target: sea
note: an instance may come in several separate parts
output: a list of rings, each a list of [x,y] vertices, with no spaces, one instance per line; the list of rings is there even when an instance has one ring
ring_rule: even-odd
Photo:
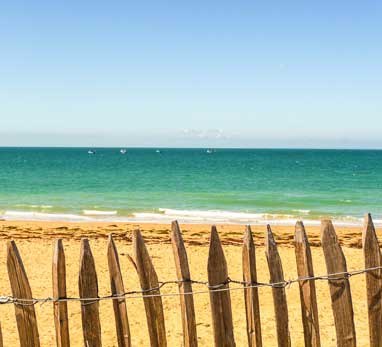
[[[206,223],[279,224],[292,225],[298,220],[302,220],[308,225],[318,225],[323,218],[329,218],[339,225],[362,225],[364,213],[372,213],[375,223],[382,225],[382,150],[322,150],[300,149],[219,149],[197,148],[190,149],[164,148],[126,148],[126,153],[118,148],[0,148],[0,219],[9,220],[141,222],[168,223],[175,219],[183,223]]]

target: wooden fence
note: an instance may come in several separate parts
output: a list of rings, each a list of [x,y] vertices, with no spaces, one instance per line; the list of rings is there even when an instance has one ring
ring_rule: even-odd
[[[295,250],[298,279],[285,282],[282,264],[270,225],[266,229],[265,247],[270,276],[270,283],[257,283],[255,248],[250,226],[245,229],[242,252],[243,281],[238,283],[243,286],[247,325],[248,347],[262,347],[261,322],[258,287],[267,286],[272,288],[278,347],[291,347],[288,319],[288,310],[285,289],[288,284],[296,281],[299,285],[301,304],[301,317],[303,326],[305,347],[321,347],[315,284],[316,279],[328,280],[338,347],[356,347],[356,338],[349,278],[353,273],[347,271],[346,261],[331,221],[321,221],[321,239],[328,275],[315,278],[310,247],[303,223],[298,221],[295,230]],[[99,311],[99,300],[111,300],[114,309],[115,325],[119,347],[131,347],[131,335],[125,298],[128,294],[124,287],[116,246],[111,235],[108,242],[107,257],[110,277],[111,295],[99,299],[97,277],[94,260],[88,240],[82,238],[81,245],[79,279],[79,298],[68,298],[66,290],[66,274],[64,248],[60,238],[55,244],[52,269],[53,297],[44,299],[52,302],[56,332],[56,343],[58,347],[70,347],[67,301],[77,300],[81,302],[82,329],[85,347],[101,347],[101,333]],[[215,347],[235,347],[230,292],[230,279],[222,245],[216,229],[213,225],[210,240],[208,262],[208,285],[211,309]],[[39,336],[34,305],[43,299],[34,299],[20,255],[14,241],[10,241],[7,250],[7,268],[13,297],[3,298],[2,303],[14,303],[20,347],[40,347]],[[160,288],[164,283],[159,281],[141,234],[138,230],[133,233],[134,262],[139,277],[146,315],[151,347],[167,347],[166,332]],[[371,217],[366,215],[363,236],[365,267],[356,274],[365,273],[366,279],[370,347],[382,346],[381,253]],[[173,221],[171,236],[179,293],[184,347],[197,347],[198,343],[192,287],[193,281],[190,274],[186,250],[178,223]],[[4,346],[0,324],[0,347]]]

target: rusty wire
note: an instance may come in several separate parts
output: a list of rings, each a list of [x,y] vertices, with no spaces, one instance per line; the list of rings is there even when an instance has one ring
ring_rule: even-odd
[[[225,281],[216,285],[211,285],[206,281],[201,281],[189,279],[181,280],[175,280],[160,282],[158,286],[153,288],[144,289],[129,291],[123,293],[93,298],[68,297],[56,298],[51,297],[41,298],[17,298],[10,296],[0,296],[0,305],[5,304],[12,304],[20,306],[29,306],[38,304],[42,305],[49,302],[54,303],[79,301],[83,305],[90,305],[101,301],[110,300],[115,300],[132,299],[154,297],[169,297],[185,295],[194,295],[239,290],[243,290],[262,287],[281,288],[288,288],[295,283],[302,283],[310,281],[316,281],[320,280],[327,281],[340,281],[347,280],[353,276],[359,275],[373,271],[381,270],[382,266],[329,274],[317,276],[303,277],[273,283],[255,282],[254,283],[236,280],[232,279],[228,277]],[[193,291],[180,293],[160,293],[160,289],[170,284],[181,285],[187,283],[198,285],[202,285],[207,286],[208,290]],[[239,285],[239,287],[229,287],[229,283]]]

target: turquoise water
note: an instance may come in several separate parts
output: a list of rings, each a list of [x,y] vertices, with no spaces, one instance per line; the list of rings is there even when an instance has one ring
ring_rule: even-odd
[[[290,221],[300,218],[314,221],[326,216],[350,223],[357,222],[365,212],[372,212],[377,220],[382,211],[382,151],[334,150],[306,150],[218,149],[209,153],[204,149],[159,149],[128,149],[124,156],[118,149],[96,149],[96,154],[88,154],[88,148],[0,148],[0,216],[7,219],[120,220],[132,220],[163,221],[175,218],[190,222],[209,221],[256,222],[265,220]]]

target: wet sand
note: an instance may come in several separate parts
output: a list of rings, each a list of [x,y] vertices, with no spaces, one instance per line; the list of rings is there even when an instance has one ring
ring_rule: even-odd
[[[78,296],[78,279],[80,240],[83,236],[89,238],[97,268],[100,296],[110,295],[109,275],[107,265],[107,237],[110,232],[114,234],[120,258],[126,290],[139,289],[139,281],[135,269],[128,256],[132,255],[131,236],[133,230],[139,227],[145,239],[160,281],[176,280],[175,269],[169,237],[170,225],[148,224],[40,222],[8,222],[2,221],[0,227],[0,295],[7,295],[11,294],[6,266],[6,248],[7,240],[14,239],[22,256],[32,289],[34,297],[52,297],[51,272],[52,246],[55,238],[63,238],[67,265],[67,287],[69,296]],[[192,279],[207,280],[207,260],[210,225],[181,225],[188,253]],[[219,225],[218,230],[223,244],[231,278],[242,280],[241,248],[244,225]],[[364,274],[350,278],[353,299],[358,346],[368,345],[367,310]],[[336,346],[328,283],[316,282],[321,332],[323,346]],[[365,267],[361,248],[361,228],[350,228],[338,227],[336,230],[345,253],[349,271]],[[274,226],[273,229],[283,263],[285,279],[297,277],[293,241],[294,227]],[[141,298],[127,299],[128,309],[133,346],[149,346],[149,342],[143,303]],[[194,297],[199,345],[208,347],[213,345],[211,318],[208,294],[199,294]],[[180,317],[179,297],[163,297],[168,346],[182,346],[182,331]],[[259,288],[261,317],[264,346],[276,346],[274,315],[271,288]],[[293,346],[304,346],[298,285],[294,284],[287,291],[290,332]],[[244,302],[242,290],[233,290],[231,294],[235,337],[237,346],[247,346]],[[52,304],[36,305],[37,316],[42,347],[55,346],[55,337]],[[0,310],[0,318],[3,332],[4,346],[18,346],[18,337],[13,305],[1,305]],[[100,305],[103,346],[112,347],[117,345],[112,306],[111,301],[104,301]],[[265,225],[252,227],[256,245],[258,280],[262,282],[269,282],[269,274],[263,245]],[[83,346],[80,310],[80,305],[77,301],[68,304],[71,346]],[[318,275],[327,273],[320,243],[318,227],[307,227],[308,236],[311,242],[315,273]],[[169,285],[162,288],[162,293],[177,293],[177,285]],[[205,286],[195,285],[193,291],[206,291]]]

